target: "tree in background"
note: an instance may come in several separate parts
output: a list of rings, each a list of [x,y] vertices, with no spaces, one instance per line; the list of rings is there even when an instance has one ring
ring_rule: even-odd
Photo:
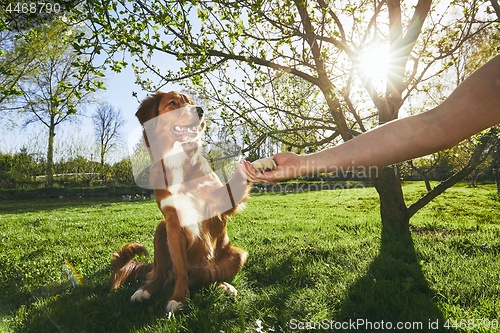
[[[441,173],[435,175],[440,180],[461,180],[467,176],[470,185],[474,186],[476,178],[488,171],[492,174],[490,161],[489,154],[495,151],[499,141],[495,134],[498,130],[493,129],[476,135],[445,151],[435,153],[423,158],[419,158],[409,162],[409,166],[424,178],[428,192],[434,191],[429,182],[429,173]],[[416,89],[418,98],[415,106],[411,110],[411,114],[421,112],[432,107],[437,101],[445,99],[454,87],[459,85],[462,81],[480,67],[485,60],[494,57],[500,50],[500,35],[492,33],[487,28],[467,39],[455,53],[451,62],[445,64],[447,70],[421,83]],[[483,144],[485,135],[489,139],[487,144]],[[469,174],[465,175],[461,170],[470,170]],[[470,164],[478,165],[472,170]],[[473,155],[476,161],[470,160]],[[454,82],[451,86],[448,82]]]
[[[131,162],[129,158],[125,158],[120,161],[115,163],[112,167],[112,180],[115,185],[136,185],[133,173],[132,168]]]
[[[77,0],[46,0],[41,3],[31,2],[37,5],[37,11],[30,3],[24,2],[13,2],[9,0],[0,0],[0,105],[10,97],[22,94],[17,85],[20,79],[27,73],[34,69],[36,65],[35,61],[41,49],[25,44],[26,47],[15,47],[16,42],[27,35],[29,35],[32,30],[51,22],[56,18],[63,16],[74,8],[79,1]]]
[[[46,159],[46,185],[51,188],[53,184],[54,146],[54,140],[57,126],[74,119],[78,109],[80,109],[91,100],[92,93],[103,87],[101,82],[87,72],[75,67],[75,62],[79,59],[73,50],[71,43],[79,32],[61,21],[55,20],[49,23],[41,25],[33,29],[19,39],[14,47],[14,51],[32,48],[38,50],[32,61],[32,69],[22,75],[17,84],[20,94],[15,100],[11,101],[10,105],[19,110],[25,117],[24,126],[34,123],[43,125],[48,131],[48,139]],[[83,64],[86,60],[80,59]]]
[[[97,108],[92,116],[94,128],[94,134],[98,142],[100,151],[100,160],[101,168],[104,169],[106,154],[121,144],[121,139],[123,138],[122,129],[125,124],[125,120],[121,110],[114,107],[108,103],[101,103]]]
[[[79,14],[89,20],[93,34],[84,45],[108,52],[110,59],[118,52],[129,51],[140,66],[134,64],[138,75],[145,72],[156,74],[161,81],[154,87],[148,79],[141,80],[145,89],[154,89],[171,82],[188,82],[200,92],[231,126],[243,123],[252,130],[254,142],[245,143],[247,147],[261,142],[263,135],[290,141],[290,135],[281,135],[290,128],[304,128],[306,132],[294,136],[294,146],[310,145],[311,137],[322,148],[347,141],[359,133],[397,118],[425,82],[441,75],[454,63],[455,55],[465,42],[484,31],[491,37],[497,33],[493,26],[496,17],[489,6],[491,2],[475,1],[433,2],[429,0],[420,0],[411,5],[398,0],[360,2],[350,1],[341,2],[324,0],[228,1],[208,2],[128,1],[122,0],[104,4],[91,0],[86,2]],[[372,180],[379,194],[382,224],[408,232],[410,218],[420,206],[408,207],[404,199],[396,166],[383,168]],[[166,63],[176,59],[181,65],[180,72],[156,64],[162,56]],[[301,86],[294,85],[293,80],[301,81]]]
[[[0,105],[14,96],[18,96],[22,93],[17,86],[18,83],[25,74],[35,69],[36,64],[35,61],[37,49],[24,45],[14,48],[15,41],[18,37],[17,34],[11,31],[2,31],[0,34]]]

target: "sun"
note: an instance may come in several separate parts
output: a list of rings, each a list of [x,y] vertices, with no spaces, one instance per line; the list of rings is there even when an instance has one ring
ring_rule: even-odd
[[[378,84],[385,82],[388,72],[389,52],[389,48],[382,45],[370,47],[365,50],[360,54],[359,59],[359,70],[362,76],[366,77],[371,79]]]

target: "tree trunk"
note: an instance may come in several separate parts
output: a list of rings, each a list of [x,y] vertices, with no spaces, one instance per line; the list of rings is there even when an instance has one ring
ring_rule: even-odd
[[[500,21],[500,6],[498,2],[498,0],[491,0],[492,7],[493,7],[497,16],[499,21]]]
[[[372,181],[379,195],[380,201],[380,210],[383,227],[389,230],[394,230],[403,233],[409,233],[409,217],[407,208],[404,199],[400,180],[396,172],[397,168],[395,167],[384,167],[376,177],[372,177]]]
[[[423,176],[427,192],[429,192],[433,189],[432,188],[429,177],[426,175]]]
[[[105,155],[105,150],[103,146],[101,146],[100,159],[101,170],[102,169],[104,169]]]
[[[403,102],[402,93],[407,87],[409,83],[405,81],[405,69],[412,50],[422,30],[423,24],[430,10],[432,0],[420,0],[415,7],[415,11],[407,30],[403,34],[401,4],[401,0],[391,0],[387,2],[389,18],[390,56],[385,96],[382,103],[376,103],[379,116],[379,124],[383,124],[398,118],[399,110]],[[380,207],[383,229],[391,229],[404,233],[409,233],[409,215],[404,199],[400,179],[396,173],[397,167],[386,167],[379,171],[379,176],[371,179],[380,197]]]
[[[101,145],[100,160],[100,173],[101,179],[103,182],[103,184],[106,184],[106,180],[105,165],[104,167],[105,161],[105,150],[104,145]]]
[[[51,117],[49,129],[48,144],[47,154],[46,175],[46,187],[50,187],[49,188],[53,187],[53,160],[54,146],[55,126],[54,117]]]
[[[498,194],[500,194],[500,169],[496,169],[495,176],[495,180]]]

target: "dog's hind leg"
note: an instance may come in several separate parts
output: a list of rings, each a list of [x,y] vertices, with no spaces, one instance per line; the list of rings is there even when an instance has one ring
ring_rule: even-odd
[[[215,277],[216,281],[220,281],[228,278],[234,276],[242,268],[246,261],[248,257],[248,253],[244,250],[240,248],[227,245],[227,250],[220,254],[216,259],[217,264],[216,265],[217,268],[215,273]]]
[[[193,287],[206,287],[216,282],[227,294],[236,294],[235,288],[226,283],[221,283],[236,275],[241,269],[245,263],[248,257],[248,253],[244,250],[240,248],[232,246],[228,237],[224,221],[212,220],[212,227],[215,233],[213,237],[217,239],[215,249],[213,249],[214,257],[202,266],[194,267],[190,267],[189,278],[189,285]]]
[[[224,250],[219,250],[216,258],[203,267],[191,268],[189,275],[189,286],[197,288],[200,287],[206,287],[214,283],[221,285],[222,282],[236,275],[246,261],[248,256],[247,252],[239,248],[228,245],[227,244]],[[222,285],[221,287],[225,290],[227,294],[235,294],[234,292],[227,290]]]
[[[233,247],[229,245],[227,251],[224,252],[216,259],[214,279],[217,284],[226,294],[236,296],[237,292],[236,288],[230,284],[224,281],[225,280],[234,276],[242,267],[246,261],[248,256],[247,252],[237,247]]]
[[[153,268],[147,277],[147,282],[131,296],[131,300],[139,302],[149,299],[151,295],[163,287],[172,280],[172,264],[167,244],[167,236],[166,223],[163,219],[158,225],[154,237],[154,259]]]

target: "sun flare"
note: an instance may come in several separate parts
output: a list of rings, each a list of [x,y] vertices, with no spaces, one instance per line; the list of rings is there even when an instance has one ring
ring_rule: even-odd
[[[385,80],[388,72],[389,52],[388,48],[383,46],[377,46],[379,47],[370,48],[360,54],[359,63],[359,68],[362,74],[363,75],[368,77],[375,81],[381,81]]]

